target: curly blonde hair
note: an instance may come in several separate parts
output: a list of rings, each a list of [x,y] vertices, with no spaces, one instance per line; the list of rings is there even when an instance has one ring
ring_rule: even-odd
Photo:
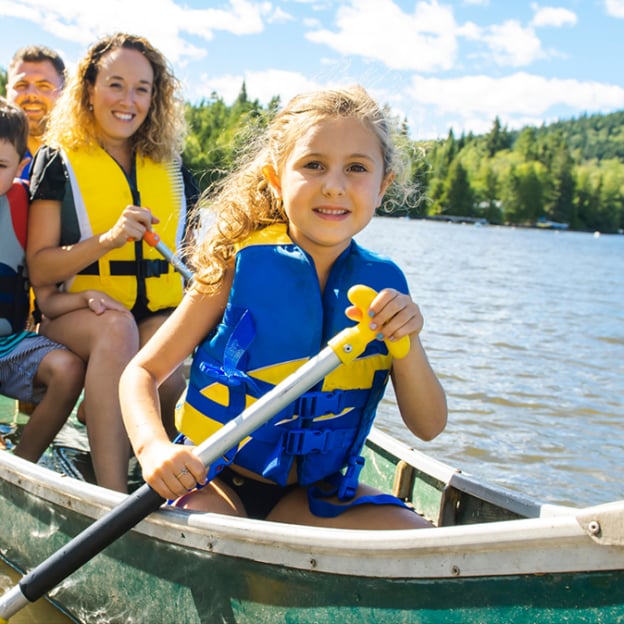
[[[52,111],[44,142],[53,147],[77,148],[96,144],[98,140],[94,117],[89,105],[89,89],[95,84],[102,58],[111,51],[122,48],[136,50],[150,62],[154,75],[150,107],[146,118],[135,134],[131,137],[132,147],[137,154],[149,157],[157,162],[175,159],[181,152],[186,130],[183,101],[180,86],[163,55],[143,37],[122,33],[117,33],[101,39],[91,46],[79,64]]]
[[[254,232],[274,223],[287,223],[287,218],[280,201],[272,192],[262,170],[269,164],[279,176],[298,139],[321,120],[340,118],[353,118],[368,124],[379,139],[384,161],[384,176],[393,174],[393,185],[403,185],[402,174],[406,169],[395,146],[393,129],[383,111],[362,86],[355,85],[341,89],[329,89],[310,92],[296,96],[274,116],[265,132],[254,141],[247,142],[248,148],[239,161],[239,167],[204,193],[196,208],[202,212],[202,218],[209,217],[211,222],[204,236],[197,241],[189,257],[195,273],[196,289],[206,293],[216,292],[223,281],[226,270],[235,254],[237,244]]]

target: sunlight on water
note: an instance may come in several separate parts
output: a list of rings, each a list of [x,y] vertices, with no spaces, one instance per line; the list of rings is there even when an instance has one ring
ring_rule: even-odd
[[[73,621],[64,615],[45,600],[43,599],[30,604],[10,618],[10,624],[69,624]],[[21,576],[11,568],[5,564],[0,559],[0,596],[17,584]]]
[[[621,456],[624,445],[624,270],[624,236],[605,236],[594,238],[591,234],[463,225],[378,218],[356,238],[361,244],[392,257],[406,272],[413,298],[419,303],[426,322],[421,338],[447,392],[450,411],[448,429],[431,443],[423,443],[407,432],[388,399],[384,401],[377,424],[418,448],[471,473],[550,502],[583,505],[624,498],[624,488],[620,478]]]

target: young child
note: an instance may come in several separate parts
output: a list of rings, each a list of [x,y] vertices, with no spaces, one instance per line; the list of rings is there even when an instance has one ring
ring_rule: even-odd
[[[25,183],[15,179],[25,161],[28,122],[21,109],[9,104],[4,98],[0,99],[0,393],[16,399],[37,404],[22,432],[20,441],[14,450],[15,454],[31,461],[36,462],[68,418],[80,394],[84,379],[84,364],[80,358],[59,345],[42,336],[25,330],[29,309],[28,285],[25,272],[25,255],[28,203],[28,193]]]
[[[360,86],[342,90],[328,90],[297,96],[276,116],[259,146],[208,200],[214,224],[203,241],[199,241],[192,258],[196,279],[178,308],[127,367],[119,384],[124,420],[145,479],[163,498],[176,499],[181,507],[292,523],[353,528],[409,528],[431,526],[397,499],[357,482],[361,451],[389,376],[393,383],[400,413],[408,429],[425,441],[433,438],[445,428],[447,413],[445,394],[429,363],[418,336],[423,324],[421,313],[409,295],[405,277],[394,263],[360,247],[352,237],[368,225],[400,168],[388,125],[380,108]],[[338,332],[353,323],[344,315],[357,316],[345,293],[358,282],[379,291],[369,309],[371,326],[379,335],[354,362],[341,367],[241,443],[232,463],[201,489],[208,473],[188,445],[199,443],[320,350]],[[176,422],[189,444],[172,444],[165,434],[158,411],[157,387],[197,346],[184,408]],[[383,339],[396,340],[409,335],[411,344],[408,356],[392,361]]]

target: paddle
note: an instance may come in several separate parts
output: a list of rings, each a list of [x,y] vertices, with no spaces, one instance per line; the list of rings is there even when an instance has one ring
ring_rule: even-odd
[[[194,451],[206,466],[214,462],[300,395],[308,390],[341,364],[352,361],[365,350],[367,344],[376,337],[376,332],[368,328],[368,309],[377,292],[365,286],[358,285],[351,288],[348,293],[349,300],[361,311],[361,319],[357,325],[344,329],[328,342],[328,346],[197,447]],[[0,597],[0,623],[6,624],[7,620],[30,602],[37,600],[151,513],[159,508],[164,501],[149,485],[145,484],[124,500],[120,505],[98,520],[22,578],[19,584]],[[394,342],[386,341],[388,349],[393,356],[399,358],[406,355],[409,349],[409,337]]]
[[[189,268],[164,244],[156,233],[148,229],[143,236],[143,240],[148,244],[158,250],[164,258],[168,260],[173,267],[189,282],[193,280],[193,275]]]

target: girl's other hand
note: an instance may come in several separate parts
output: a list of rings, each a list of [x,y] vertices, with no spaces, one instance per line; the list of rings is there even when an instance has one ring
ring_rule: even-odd
[[[372,330],[377,332],[377,338],[381,340],[388,339],[394,341],[408,335],[418,335],[422,329],[424,321],[418,305],[407,295],[393,289],[383,289],[376,296],[369,309],[369,314],[371,318],[369,326]],[[348,307],[345,313],[351,319],[359,322],[361,318],[361,313],[357,307]]]

